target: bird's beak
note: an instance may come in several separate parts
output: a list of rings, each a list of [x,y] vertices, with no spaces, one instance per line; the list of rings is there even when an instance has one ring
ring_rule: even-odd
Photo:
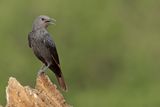
[[[56,20],[52,18],[51,18],[46,21],[47,23],[57,25],[55,24]]]

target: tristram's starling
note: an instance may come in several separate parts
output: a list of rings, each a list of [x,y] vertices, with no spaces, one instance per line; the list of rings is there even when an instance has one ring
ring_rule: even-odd
[[[39,71],[39,73],[41,73],[47,70],[48,68],[52,70],[55,74],[57,78],[59,84],[64,91],[68,90],[67,89],[60,66],[59,58],[57,53],[56,46],[50,35],[47,30],[48,25],[53,24],[54,24],[55,20],[46,16],[42,15],[38,17],[34,20],[32,31],[30,32],[28,36],[29,46],[33,51],[37,58],[43,62],[44,64]]]

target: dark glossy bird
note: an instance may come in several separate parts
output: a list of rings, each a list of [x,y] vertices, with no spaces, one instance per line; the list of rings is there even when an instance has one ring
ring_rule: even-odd
[[[56,46],[50,35],[47,30],[48,25],[53,24],[54,24],[55,20],[47,16],[43,15],[42,15],[38,17],[37,17],[33,23],[32,31],[28,34],[28,37],[29,47],[32,48],[33,51],[35,55],[43,64],[43,65],[39,71],[39,75],[40,74],[46,71],[48,68],[52,70],[55,74],[59,84],[61,88],[65,91],[67,90],[67,89],[62,72],[61,71],[60,63],[57,51]]]

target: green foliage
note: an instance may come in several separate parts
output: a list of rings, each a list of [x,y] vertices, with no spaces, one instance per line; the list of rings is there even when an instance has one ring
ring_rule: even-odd
[[[14,76],[25,85],[29,85],[34,86],[37,73],[41,65],[40,61],[37,60],[28,46],[27,37],[28,34],[31,30],[33,20],[39,15],[47,15],[56,19],[57,21],[56,26],[50,26],[49,31],[53,36],[54,40],[56,41],[57,47],[61,62],[62,69],[69,88],[69,92],[64,94],[70,104],[77,107],[146,107],[159,107],[160,105],[159,98],[160,94],[159,92],[160,88],[159,84],[160,66],[159,67],[160,61],[160,29],[160,21],[159,6],[160,2],[155,0],[150,1],[148,0],[90,0],[85,1],[83,0],[75,1],[77,0],[61,0],[63,1],[56,0],[21,0],[7,1],[1,0],[0,3],[0,60],[0,81],[1,79],[0,88],[0,103],[5,104],[5,86],[7,85],[7,81],[10,76]],[[48,75],[55,81],[55,77],[51,71],[48,71]]]

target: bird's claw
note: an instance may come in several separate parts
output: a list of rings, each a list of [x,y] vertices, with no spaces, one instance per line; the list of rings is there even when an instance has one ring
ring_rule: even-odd
[[[39,70],[38,72],[38,76],[44,74],[44,71],[43,70]]]

